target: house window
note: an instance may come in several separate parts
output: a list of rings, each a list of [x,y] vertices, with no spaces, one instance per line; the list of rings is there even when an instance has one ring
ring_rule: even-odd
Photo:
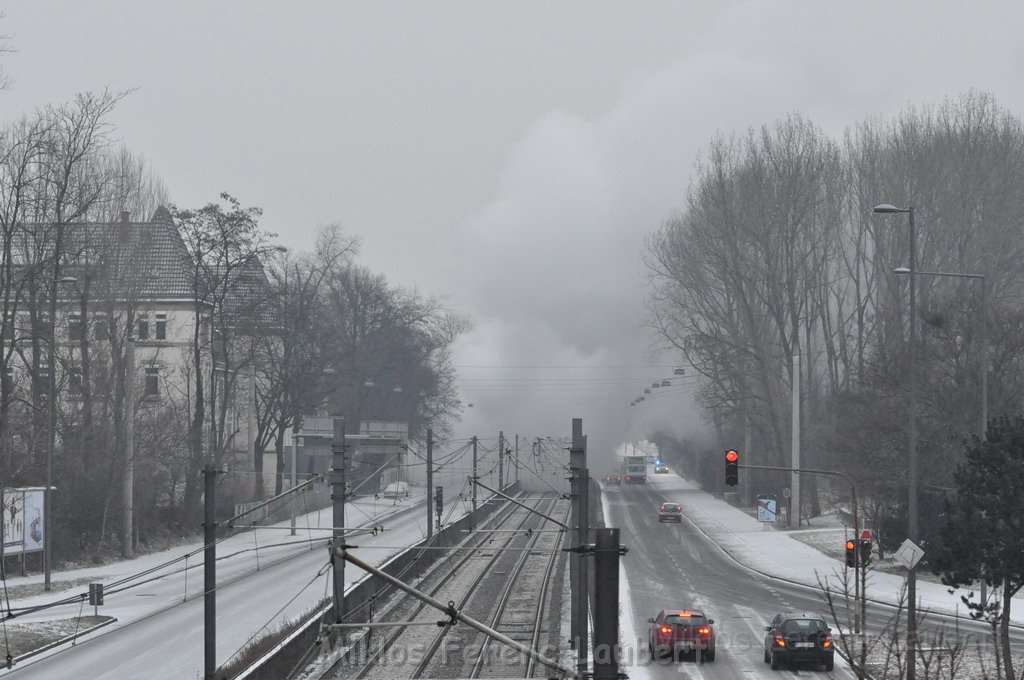
[[[73,313],[69,315],[67,329],[67,336],[70,341],[81,341],[83,338],[84,328],[83,319],[80,313]]]
[[[158,340],[165,340],[167,335],[167,312],[157,312],[155,315],[155,338]]]
[[[144,396],[148,398],[158,398],[160,395],[159,368],[155,367],[147,367],[145,370]]]
[[[70,368],[68,374],[68,383],[69,391],[73,394],[80,394],[82,391],[82,374],[80,368]]]
[[[40,364],[38,371],[38,377],[40,389],[40,398],[45,401],[48,397],[49,391],[50,369],[48,365]]]
[[[94,336],[96,341],[110,341],[110,330],[108,320],[105,316],[99,316],[94,321]]]
[[[136,336],[138,340],[149,340],[149,322],[148,315],[142,316],[137,320],[136,327]]]

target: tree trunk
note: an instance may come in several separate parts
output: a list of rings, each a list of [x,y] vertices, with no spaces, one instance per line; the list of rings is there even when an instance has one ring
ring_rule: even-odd
[[[283,482],[285,471],[285,452],[284,436],[285,428],[284,421],[281,421],[277,429],[275,441],[276,463],[276,469],[277,473],[275,483],[275,495],[281,494],[283,490]],[[292,446],[295,442],[294,437],[293,437]],[[293,428],[296,421],[293,419]]]
[[[254,443],[254,460],[253,460],[255,476],[255,489],[254,494],[256,500],[264,500],[265,488],[263,476],[264,465],[263,461],[264,451],[264,447]]]
[[[1011,584],[1008,579],[1003,582],[1003,602],[1000,617],[999,631],[1000,643],[1004,660],[1004,671],[1006,680],[1016,680],[1010,644],[1010,635],[1009,631],[1012,597],[1013,592]]]

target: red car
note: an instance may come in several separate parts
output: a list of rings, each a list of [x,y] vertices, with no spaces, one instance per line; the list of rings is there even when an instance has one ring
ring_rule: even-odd
[[[670,503],[666,502],[661,504],[659,508],[659,522],[673,521],[681,523],[682,519],[682,509],[680,505],[676,503]]]
[[[651,624],[649,631],[649,649],[653,657],[662,657],[670,654],[677,658],[683,654],[693,654],[698,661],[713,662],[715,658],[715,641],[714,620],[707,618],[702,610],[684,609],[682,610],[662,610],[656,618],[649,618],[647,622]]]

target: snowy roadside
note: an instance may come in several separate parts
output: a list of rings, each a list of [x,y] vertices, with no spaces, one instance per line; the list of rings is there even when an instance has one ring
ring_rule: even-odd
[[[736,561],[746,567],[764,575],[817,589],[819,576],[823,579],[833,578],[844,569],[842,563],[783,531],[766,530],[754,517],[703,491],[689,481],[672,474],[648,481],[652,487],[664,493],[667,499],[683,504],[684,516]],[[960,588],[952,593],[941,584],[918,579],[918,596],[922,609],[963,617],[968,615],[960,599],[969,592]],[[899,600],[906,580],[904,575],[874,571],[869,575],[868,598],[883,604],[895,605]],[[1024,612],[1019,608],[1013,611],[1013,621],[1024,624]],[[694,502],[695,494],[699,494],[700,502]]]
[[[202,553],[185,562],[179,558],[203,545],[198,543],[129,560],[56,574],[54,579],[77,585],[87,582],[113,583],[145,572],[151,572],[129,584],[139,586],[123,593],[111,588],[98,612],[106,625],[85,630],[83,624],[74,637],[78,642],[123,631],[137,623],[142,623],[155,616],[166,617],[171,610],[184,608],[189,611],[202,604]],[[327,509],[297,517],[297,536],[290,536],[289,520],[253,531],[246,531],[226,539],[218,545],[218,590],[249,579],[265,582],[260,587],[268,600],[247,601],[243,607],[250,615],[268,617],[267,626],[285,620],[321,597],[311,591],[300,600],[271,616],[280,604],[271,597],[265,580],[279,564],[286,574],[292,568],[303,569],[295,559],[312,564],[322,561],[320,551],[331,530],[332,513]],[[14,672],[67,648],[63,643],[70,640],[65,629],[72,625],[59,622],[74,619],[83,607],[80,600],[83,589],[69,592],[34,594],[11,602],[16,617],[7,621],[8,631],[17,625],[18,637],[33,658],[15,667]],[[425,494],[418,494],[398,502],[370,497],[355,499],[347,504],[353,519],[351,525],[385,526],[393,530],[366,540],[369,544],[388,546],[372,550],[371,560],[378,561],[420,539],[425,532],[424,521],[419,521]],[[238,627],[222,637],[225,643],[239,644],[251,635],[256,619],[239,619]],[[36,575],[7,581],[24,592],[26,584],[37,590],[41,576]],[[57,602],[65,603],[37,611],[24,609]],[[290,579],[286,578],[274,584],[287,589]]]

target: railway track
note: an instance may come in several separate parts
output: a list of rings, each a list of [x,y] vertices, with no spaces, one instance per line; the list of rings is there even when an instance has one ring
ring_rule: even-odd
[[[463,609],[487,574],[502,573],[496,566],[510,558],[518,560],[523,551],[518,545],[531,536],[530,529],[543,521],[524,509],[516,507],[509,511],[492,514],[480,528],[482,534],[472,535],[420,579],[417,587],[433,596],[455,600],[456,608]],[[366,645],[360,660],[351,659],[335,668],[328,677],[355,680],[406,677],[431,677],[424,674],[451,626],[439,628],[428,625],[444,618],[443,614],[405,597],[398,597],[381,614],[377,621],[415,621],[428,627],[395,625],[377,645]],[[557,501],[552,496],[523,500],[542,512]]]
[[[523,551],[512,575],[502,593],[489,626],[534,649],[540,646],[546,616],[549,590],[555,566],[562,554],[559,548],[564,537],[564,532],[548,530],[535,533],[528,549]],[[511,663],[500,655],[500,644],[485,635],[482,640],[476,660],[468,675],[469,678],[505,678],[515,675],[528,678],[533,676],[536,662],[531,659],[518,658]],[[563,524],[569,521],[570,509],[569,503],[564,503]]]

